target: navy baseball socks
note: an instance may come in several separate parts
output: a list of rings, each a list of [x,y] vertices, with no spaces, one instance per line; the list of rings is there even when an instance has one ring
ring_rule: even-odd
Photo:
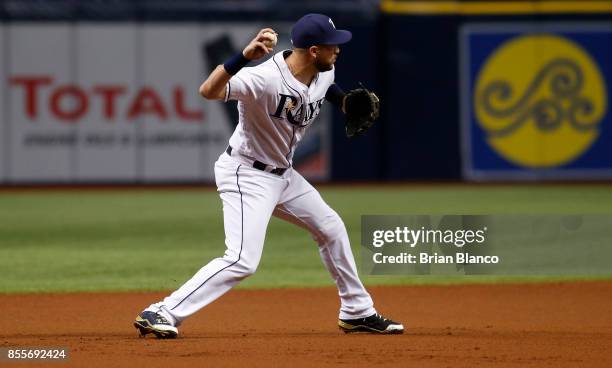
[[[158,338],[162,338],[166,339],[175,338],[178,336],[178,329],[174,326],[164,317],[158,313],[150,311],[144,311],[135,318],[134,327],[139,330],[141,337],[145,337],[148,334],[152,333]]]
[[[338,324],[339,328],[346,333],[352,333],[361,332],[383,334],[401,334],[404,332],[404,328],[402,324],[383,317],[380,314],[376,313],[368,317],[356,319],[339,319]]]

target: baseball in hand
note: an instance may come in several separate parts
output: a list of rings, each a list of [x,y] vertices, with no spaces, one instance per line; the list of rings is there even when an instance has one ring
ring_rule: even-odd
[[[265,33],[261,34],[267,38],[262,41],[265,46],[269,48],[273,48],[277,45],[277,41],[278,41],[276,33],[270,32],[263,32]]]

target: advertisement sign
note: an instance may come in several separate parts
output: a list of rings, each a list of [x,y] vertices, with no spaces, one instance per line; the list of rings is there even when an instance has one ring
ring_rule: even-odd
[[[545,24],[469,24],[460,31],[461,81],[460,87],[463,165],[463,177],[474,180],[503,179],[595,179],[612,177],[612,116],[610,110],[610,96],[612,84],[612,27],[608,25],[563,23]]]
[[[0,77],[6,84],[0,91],[1,122],[0,127],[0,183],[52,183],[159,182],[214,181],[213,163],[224,150],[237,122],[236,104],[203,100],[197,89],[211,70],[246,45],[262,26],[254,23],[203,24],[187,23],[41,23],[15,22],[0,26]],[[328,128],[331,118],[330,109],[325,109],[308,133],[294,159],[294,166],[309,178],[326,179],[329,171],[328,156],[330,151]],[[290,47],[288,35],[289,25],[282,24],[276,28],[281,37],[277,51]]]

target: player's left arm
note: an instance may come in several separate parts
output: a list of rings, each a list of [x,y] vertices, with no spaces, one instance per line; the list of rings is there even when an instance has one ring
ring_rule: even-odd
[[[345,115],[345,123],[346,133],[349,138],[358,135],[363,135],[373,124],[376,119],[378,119],[380,106],[379,99],[376,94],[363,87],[351,90],[347,94],[335,83],[328,88],[325,98],[333,104],[339,107]]]
[[[346,93],[334,82],[328,89],[325,96],[325,99],[342,110],[343,113],[345,113],[345,107]]]

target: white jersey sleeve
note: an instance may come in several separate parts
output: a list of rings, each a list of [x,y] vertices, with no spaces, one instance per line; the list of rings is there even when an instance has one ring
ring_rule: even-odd
[[[233,100],[246,101],[253,101],[258,99],[264,91],[266,83],[266,77],[260,73],[257,73],[255,67],[247,67],[242,69],[229,80],[226,86],[226,92],[225,101]]]

